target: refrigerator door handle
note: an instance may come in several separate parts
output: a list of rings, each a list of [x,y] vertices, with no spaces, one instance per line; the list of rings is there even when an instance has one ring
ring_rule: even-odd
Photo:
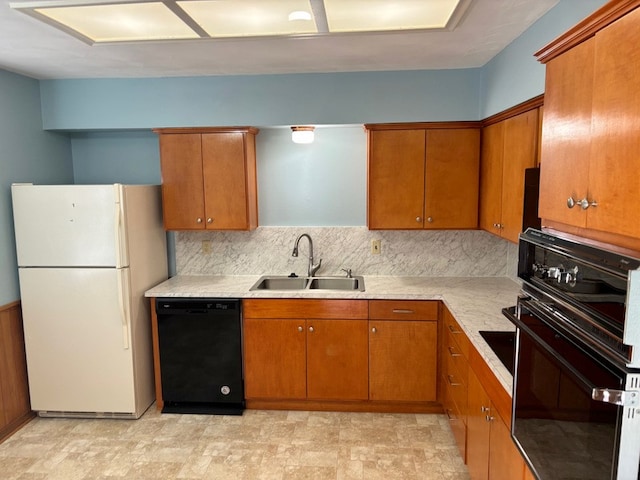
[[[124,206],[124,192],[121,184],[114,184],[115,206],[115,215],[114,219],[115,223],[114,227],[115,237],[116,268],[120,268],[129,266],[128,261],[127,246],[126,231],[124,225],[125,221]]]
[[[118,278],[118,296],[122,326],[123,342],[123,348],[126,350],[130,348],[130,342],[129,333],[131,321],[130,316],[131,309],[129,292],[130,292],[129,272],[128,269],[118,269],[117,280]]]

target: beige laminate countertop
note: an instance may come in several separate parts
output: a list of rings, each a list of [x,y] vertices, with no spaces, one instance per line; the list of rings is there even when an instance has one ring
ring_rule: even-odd
[[[251,286],[259,279],[260,275],[226,276],[175,276],[145,292],[145,297],[242,298],[286,298],[373,299],[438,300],[444,302],[478,351],[492,369],[497,378],[511,396],[512,376],[478,332],[482,330],[512,331],[516,328],[501,313],[502,308],[514,305],[521,285],[508,277],[427,277],[365,276],[365,292],[341,291],[298,291],[250,291]]]

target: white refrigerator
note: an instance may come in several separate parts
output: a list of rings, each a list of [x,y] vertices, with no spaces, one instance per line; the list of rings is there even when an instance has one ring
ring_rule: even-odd
[[[48,185],[14,184],[12,188],[13,210],[31,406],[40,416],[139,418],[154,400],[154,384],[150,308],[143,292],[167,278],[166,236],[162,224],[160,186],[110,185]]]

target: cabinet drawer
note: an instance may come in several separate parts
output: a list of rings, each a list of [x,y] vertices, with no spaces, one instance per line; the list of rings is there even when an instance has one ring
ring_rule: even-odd
[[[466,335],[453,316],[445,306],[443,309],[443,327],[446,333],[449,334],[455,344],[465,358],[468,358],[469,352],[469,341]],[[445,340],[447,337],[445,334]]]
[[[443,361],[450,362],[458,371],[466,373],[468,366],[468,362],[459,343],[457,340],[460,336],[452,333],[446,328],[443,334],[444,338],[443,345]]]
[[[443,370],[444,384],[446,392],[445,396],[453,401],[459,409],[459,412],[465,415],[467,411],[468,371],[468,364],[466,363],[459,365],[454,364],[454,358],[445,352]]]
[[[466,426],[465,417],[462,416],[458,407],[451,398],[451,392],[449,388],[445,388],[443,406],[448,419],[450,427],[463,459],[466,464]]]
[[[369,318],[383,320],[427,320],[436,321],[438,318],[438,301],[395,301],[373,300],[369,302]]]
[[[250,299],[243,301],[243,314],[245,318],[278,318],[311,319],[317,318],[326,319],[368,319],[368,302],[364,300],[286,299],[274,299],[262,300]]]

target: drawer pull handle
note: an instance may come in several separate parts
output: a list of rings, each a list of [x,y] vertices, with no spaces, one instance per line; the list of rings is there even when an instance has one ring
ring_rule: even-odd
[[[450,346],[449,345],[448,349],[451,357],[456,357],[463,356],[459,353],[455,353],[455,351],[454,347]]]
[[[451,333],[456,334],[462,333],[461,332],[461,331],[454,328],[455,327],[451,324],[449,324],[448,327]]]
[[[453,375],[447,375],[447,378],[450,386],[460,386],[463,384],[455,382],[454,379]]]
[[[406,309],[394,309],[393,308],[392,313],[399,314],[411,314],[415,313],[414,310]]]

